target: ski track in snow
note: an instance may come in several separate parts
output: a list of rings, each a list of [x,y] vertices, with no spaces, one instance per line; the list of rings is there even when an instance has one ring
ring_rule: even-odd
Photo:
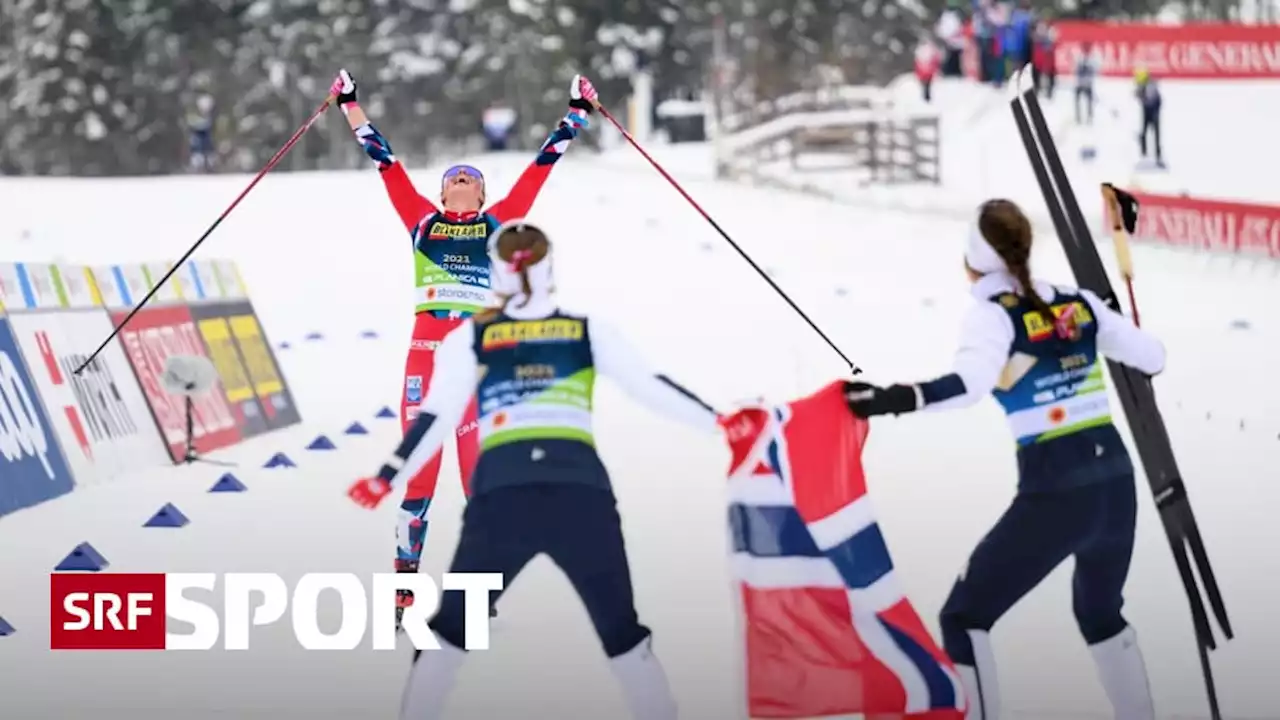
[[[294,344],[278,354],[306,422],[300,427],[259,437],[212,457],[237,463],[247,494],[207,494],[221,467],[159,468],[138,478],[84,490],[0,520],[0,612],[19,632],[0,641],[0,715],[13,718],[160,717],[394,717],[410,651],[303,652],[293,647],[287,622],[255,631],[247,653],[53,653],[48,650],[48,573],[71,548],[87,539],[120,571],[382,572],[391,569],[395,501],[371,514],[349,504],[342,493],[350,479],[373,470],[397,440],[398,422],[371,418],[377,407],[396,404],[410,320],[410,248],[373,172],[272,175],[219,228],[199,256],[237,259],[270,339]],[[1167,341],[1171,362],[1156,387],[1239,638],[1213,655],[1224,709],[1232,717],[1275,717],[1270,684],[1280,637],[1273,610],[1280,597],[1280,527],[1270,515],[1280,443],[1280,396],[1271,391],[1280,287],[1257,268],[1136,248],[1142,318]],[[569,153],[530,216],[555,238],[562,302],[618,320],[656,366],[721,406],[762,395],[780,401],[812,390],[846,372],[843,364],[663,181],[628,157],[598,160]],[[688,190],[875,381],[923,379],[947,370],[967,293],[960,262],[965,221],[860,208],[693,179]],[[727,454],[716,439],[692,436],[632,404],[605,381],[599,388],[597,432],[622,508],[642,618],[652,629],[685,717],[741,717],[739,665],[727,562],[722,483]],[[1012,445],[994,401],[971,410],[876,421],[867,455],[869,479],[883,528],[909,595],[930,626],[967,554],[1008,502],[1015,482]],[[0,224],[0,259],[108,263],[177,257],[246,182],[244,177],[136,179],[0,179],[7,210]],[[473,655],[453,696],[452,717],[621,718],[625,711],[581,605],[553,566],[537,560],[505,596],[493,651]],[[1071,615],[1069,562],[1007,616],[994,632],[1006,705],[1015,717],[1106,717],[1107,705]],[[1144,482],[1126,614],[1139,630],[1161,717],[1202,717],[1205,705],[1187,604]],[[425,569],[442,573],[456,541],[461,503],[455,461],[449,449],[431,518]],[[528,160],[523,155],[481,158],[494,188],[507,186]],[[193,522],[180,530],[143,529],[141,523],[165,502],[174,502]],[[1037,254],[1041,276],[1070,279],[1050,236]],[[336,439],[337,452],[309,453],[302,448],[319,432]],[[274,451],[291,453],[299,469],[259,469]],[[368,437],[340,435],[353,419],[372,427]],[[434,189],[436,170],[413,172],[423,189]],[[379,340],[356,339],[364,328],[378,331]],[[1230,328],[1240,318],[1253,323],[1247,332]],[[315,329],[328,339],[302,342]]]

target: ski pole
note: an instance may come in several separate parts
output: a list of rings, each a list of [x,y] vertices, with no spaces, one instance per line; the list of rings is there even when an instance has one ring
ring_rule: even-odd
[[[628,142],[714,229],[772,288],[822,339],[840,358],[846,362],[854,375],[861,374],[861,370],[776,283],[684,189],[638,142],[614,116],[597,100],[592,100],[593,107],[614,126]]]
[[[277,151],[244,189],[192,245],[180,259],[155,283],[153,287],[128,313],[100,344],[73,372],[79,376],[96,358],[133,318],[157,293],[163,285],[194,253],[269,171],[273,169],[302,136],[332,104],[336,96],[330,94],[325,100]]]
[[[1133,196],[1108,183],[1102,183],[1101,190],[1104,203],[1111,221],[1111,229],[1119,268],[1126,285],[1134,324],[1140,326],[1140,319],[1133,282],[1134,273],[1129,241],[1129,235],[1136,230],[1137,202]]]

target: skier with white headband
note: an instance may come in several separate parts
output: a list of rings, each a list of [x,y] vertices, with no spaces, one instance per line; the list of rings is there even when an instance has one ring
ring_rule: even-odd
[[[999,619],[1068,557],[1074,557],[1073,609],[1077,625],[1092,654],[1117,720],[1155,720],[1145,667],[1134,631],[1122,614],[1124,588],[1134,546],[1137,504],[1133,463],[1110,414],[1103,356],[1153,376],[1165,367],[1164,345],[1087,290],[1050,286],[1031,277],[1032,227],[1021,208],[1006,199],[983,203],[963,256],[976,301],[966,317],[953,371],[929,382],[879,387],[861,382],[845,383],[850,410],[862,417],[971,406],[991,392],[1003,407],[1017,443],[1018,490],[1009,508],[974,550],[942,609],[940,621],[944,648],[958,668],[968,697],[968,720],[997,720],[1001,715],[994,655],[988,633]]]
[[[496,285],[511,296],[503,305],[469,319],[447,336],[438,351],[438,365],[414,427],[374,477],[353,483],[348,495],[361,506],[373,508],[434,455],[451,434],[474,392],[479,399],[480,454],[451,571],[501,573],[507,588],[534,557],[544,553],[562,569],[583,602],[635,720],[675,720],[676,708],[663,668],[651,651],[650,632],[638,619],[618,508],[608,473],[596,449],[592,426],[596,377],[608,377],[638,403],[712,437],[722,429],[716,410],[643,362],[637,349],[612,327],[597,318],[561,309],[554,294],[550,240],[537,227],[519,222],[499,229],[490,245]],[[440,717],[463,660],[466,622],[463,593],[445,592],[430,626],[441,648],[416,654],[400,713],[403,720],[435,720]]]
[[[411,238],[415,264],[416,319],[406,364],[401,406],[402,431],[410,431],[435,365],[435,353],[444,337],[467,318],[495,303],[485,242],[504,221],[526,217],[555,164],[581,129],[586,128],[598,94],[588,79],[575,74],[570,88],[568,112],[540,148],[535,159],[516,181],[507,196],[485,209],[486,189],[483,174],[471,165],[455,165],[444,172],[439,205],[418,193],[402,164],[396,159],[386,138],[374,127],[358,103],[356,81],[346,69],[342,69],[329,89],[367,155],[375,162],[390,199]],[[439,451],[408,483],[397,526],[396,572],[417,573],[427,529],[427,513],[436,488],[441,461]],[[463,490],[470,496],[469,481],[479,452],[476,437],[476,408],[474,401],[457,426],[456,444]],[[400,593],[398,615],[413,599],[408,591]]]

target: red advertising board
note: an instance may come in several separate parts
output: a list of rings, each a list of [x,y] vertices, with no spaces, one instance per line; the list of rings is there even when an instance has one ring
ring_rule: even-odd
[[[1280,207],[1140,193],[1134,193],[1140,203],[1139,224],[1135,234],[1137,239],[1206,251],[1280,258]]]
[[[136,374],[172,458],[177,462],[184,457],[187,435],[184,399],[166,392],[161,381],[166,359],[174,355],[191,355],[208,356],[189,310],[184,306],[147,307],[138,313],[121,332],[120,337],[127,356]],[[220,383],[213,391],[194,398],[193,433],[197,452],[203,453],[233,445],[241,440],[241,430],[235,414],[227,401],[225,392]],[[113,313],[113,321],[118,324],[127,313]]]
[[[1249,25],[1206,23],[1174,25],[1126,24],[1061,21],[1053,24],[1058,33],[1056,60],[1059,74],[1073,75],[1076,60],[1085,43],[1090,44],[1099,57],[1101,75],[1115,77],[1131,77],[1137,67],[1145,68],[1157,79],[1280,79],[1280,25]]]

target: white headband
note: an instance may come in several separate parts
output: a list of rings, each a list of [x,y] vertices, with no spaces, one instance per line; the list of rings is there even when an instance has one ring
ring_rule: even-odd
[[[1007,267],[1004,261],[981,233],[976,220],[970,228],[964,255],[966,263],[971,269],[980,274],[987,274],[1007,271]]]
[[[511,271],[510,264],[500,258],[497,248],[497,240],[506,230],[525,225],[524,219],[516,219],[503,224],[490,235],[487,245],[491,264],[491,272],[490,279],[491,287],[497,294],[515,296],[524,294],[519,273]],[[529,280],[531,290],[534,295],[548,294],[554,291],[554,281],[551,256],[552,246],[548,240],[547,254],[540,260],[524,267]]]

